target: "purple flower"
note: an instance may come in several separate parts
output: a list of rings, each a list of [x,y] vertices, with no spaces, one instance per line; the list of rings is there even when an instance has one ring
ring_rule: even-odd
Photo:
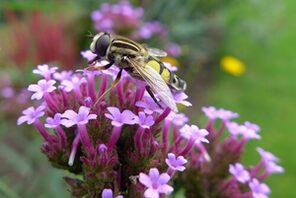
[[[241,129],[240,129],[241,127],[238,123],[234,122],[228,122],[227,121],[226,126],[229,132],[232,136],[237,137],[240,133]]]
[[[82,105],[79,109],[78,113],[72,110],[66,110],[62,115],[63,118],[67,118],[61,121],[61,124],[67,127],[68,128],[74,125],[83,125],[87,124],[89,120],[96,119],[97,117],[97,115],[95,114],[89,114],[90,110],[90,108],[83,106]]]
[[[166,30],[163,25],[156,21],[152,21],[154,22],[148,22],[141,26],[137,33],[137,36],[140,38],[144,39],[148,39],[152,37],[153,35],[157,34],[161,35],[165,35],[166,34]]]
[[[262,158],[263,161],[267,162],[269,161],[278,162],[279,160],[277,157],[270,152],[266,151],[263,149],[259,147],[256,148],[258,149],[256,149],[258,153],[259,153]]]
[[[255,130],[251,127],[248,126],[250,125],[244,126],[246,125],[239,125],[238,123],[234,122],[228,122],[227,121],[226,126],[228,130],[231,135],[236,137],[240,135],[247,139],[261,139],[260,135],[256,133],[260,132],[257,130]]]
[[[244,138],[249,139],[261,139],[261,136],[256,133],[259,131],[254,130],[251,128],[249,128],[243,125],[242,127],[241,125],[241,130],[240,132]]]
[[[247,122],[244,123],[244,127],[245,126],[249,129],[253,130],[257,133],[260,132],[261,129],[258,125],[247,121]]]
[[[133,28],[138,27],[141,18],[143,14],[143,9],[141,8],[133,8],[131,4],[127,1],[122,1],[117,4],[114,5],[110,5],[106,3],[102,4],[100,10],[95,10],[97,11],[92,12],[91,17],[95,24],[95,29],[99,31],[105,31],[112,32],[113,30],[117,30],[123,28]]]
[[[71,80],[72,74],[74,72],[70,71],[63,71],[61,72],[55,72],[53,75],[54,79],[55,79],[61,82],[65,80]]]
[[[269,161],[265,163],[267,173],[269,174],[282,173],[284,172],[284,168],[278,165],[274,162],[273,161]]]
[[[188,118],[185,114],[181,113],[176,113],[172,111],[171,111],[169,115],[164,119],[170,121],[175,125],[179,126],[183,126],[186,123],[188,122]]]
[[[39,80],[37,84],[35,84],[29,85],[28,90],[34,92],[35,92],[31,97],[32,101],[34,99],[40,100],[46,93],[50,93],[56,89],[57,88],[53,85],[57,82],[54,80],[50,80],[48,81],[44,79],[40,80]]]
[[[271,153],[266,151],[261,148],[257,148],[257,153],[258,151],[261,156],[262,160],[266,168],[266,170],[268,174],[277,173],[283,173],[284,171],[284,169],[280,166],[275,163],[280,161],[279,160],[279,159]]]
[[[109,107],[106,109],[110,112],[109,113],[105,113],[105,116],[113,121],[111,123],[113,126],[120,127],[125,124],[132,125],[136,123],[137,122],[136,115],[134,113],[129,110],[125,110],[121,113],[119,109],[116,107]]]
[[[165,161],[168,166],[173,170],[175,171],[175,170],[183,172],[185,169],[185,167],[183,165],[187,163],[187,161],[183,156],[179,156],[176,158],[175,154],[171,153],[169,153],[168,156]]]
[[[166,194],[166,195],[170,194],[173,190],[173,188],[167,184],[170,179],[170,176],[166,173],[159,174],[159,173],[158,169],[154,168],[153,168],[149,170],[149,175],[143,174],[145,173],[140,173],[139,177],[139,181],[149,189],[147,189],[145,190],[144,195],[145,198],[159,198],[159,194]]]
[[[236,179],[238,181],[241,183],[245,183],[249,181],[250,179],[250,175],[248,171],[244,169],[243,165],[239,163],[234,164],[236,165],[230,165],[229,171]]]
[[[180,56],[181,52],[181,49],[179,45],[175,43],[170,43],[165,47],[167,48],[165,48],[168,54],[173,57],[176,57]]]
[[[87,82],[85,78],[84,77],[80,78],[76,76],[74,76],[70,79],[72,80],[64,80],[61,82],[61,86],[62,84],[65,88],[65,91],[70,92],[73,90],[79,89],[81,85],[86,83]]]
[[[188,140],[192,139],[195,143],[195,144],[199,144],[200,142],[209,143],[209,141],[204,137],[207,136],[209,134],[207,130],[205,129],[199,129],[196,125],[192,125],[190,126],[186,124],[185,126],[180,129],[181,136],[184,138]]]
[[[185,100],[189,97],[183,92],[176,92],[174,95],[175,102],[181,104],[182,104],[187,107],[190,106],[191,106],[193,105],[189,102]]]
[[[113,193],[112,189],[104,189],[102,193],[102,198],[113,198]],[[123,198],[123,196],[119,195],[114,198]]]
[[[239,115],[237,113],[227,110],[223,109],[219,109],[218,112],[218,118],[220,118],[222,120],[227,121],[238,117]]]
[[[18,126],[19,125],[25,122],[27,122],[27,124],[31,124],[35,122],[38,118],[42,117],[45,113],[44,114],[44,110],[46,107],[42,105],[40,106],[35,109],[34,107],[30,107],[26,109],[22,112],[23,114],[23,116],[19,117],[17,121]]]
[[[88,61],[90,61],[94,59],[97,55],[91,52],[91,50],[84,50],[86,51],[81,51],[81,53],[82,57],[86,59]]]
[[[252,192],[253,198],[268,198],[268,194],[270,194],[270,192],[271,192],[269,187],[265,184],[264,183],[260,183],[257,179],[253,178],[249,184],[249,186]]]
[[[217,119],[221,119],[225,121],[231,120],[231,119],[239,117],[238,116],[238,114],[228,110],[222,109],[216,109],[215,107],[209,106],[211,107],[202,107],[202,110],[207,117],[211,120]]]
[[[9,86],[1,88],[0,92],[0,96],[2,96],[4,98],[10,98],[14,96],[14,89],[12,87]]]
[[[136,106],[139,107],[143,108],[143,109],[145,113],[150,115],[154,113],[155,112],[160,113],[162,112],[162,108],[161,110],[160,108],[150,96],[144,96],[142,100],[144,101],[138,101],[136,102]]]
[[[138,124],[143,128],[149,128],[154,124],[154,120],[152,116],[151,115],[145,116],[147,115],[143,112],[139,112],[138,116],[137,123]]]
[[[49,80],[51,78],[51,74],[55,73],[55,71],[59,68],[57,67],[53,67],[49,68],[49,66],[45,64],[43,65],[38,65],[37,68],[39,69],[34,69],[33,72],[34,74],[38,74],[42,76],[47,80]]]
[[[54,128],[58,127],[61,123],[62,119],[61,120],[62,114],[58,113],[56,113],[53,118],[50,117],[46,118],[46,122],[45,127],[48,128]]]

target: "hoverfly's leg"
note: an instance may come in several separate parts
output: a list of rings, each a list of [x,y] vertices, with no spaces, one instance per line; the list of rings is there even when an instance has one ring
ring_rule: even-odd
[[[162,109],[164,108],[160,105],[160,104],[155,97],[155,96],[150,87],[148,86],[145,87],[147,91],[156,104]]]
[[[95,64],[92,64],[86,68],[84,69],[89,70],[93,69],[96,70],[106,70],[110,68],[114,63],[115,62],[111,62],[106,65],[97,67],[96,68]]]
[[[116,79],[115,79],[110,87],[99,97],[93,105],[93,107],[96,106],[99,101],[109,92],[115,87],[116,87],[120,80],[122,73],[123,68],[122,70],[121,68],[117,75]]]
[[[89,61],[88,60],[88,65],[94,65],[96,61],[98,61],[100,59],[99,56],[96,56],[96,57]]]

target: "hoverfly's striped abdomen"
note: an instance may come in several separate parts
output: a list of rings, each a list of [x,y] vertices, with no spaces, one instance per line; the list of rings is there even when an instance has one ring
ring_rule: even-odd
[[[162,62],[158,61],[153,59],[154,60],[150,60],[146,65],[151,67],[155,70],[160,74],[162,78],[169,86],[178,91],[182,91],[186,90],[186,82],[178,77],[175,73],[171,71],[167,68],[165,66]]]

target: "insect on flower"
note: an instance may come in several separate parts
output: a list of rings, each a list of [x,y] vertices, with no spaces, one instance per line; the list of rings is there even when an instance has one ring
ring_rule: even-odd
[[[166,57],[167,53],[159,49],[153,48],[149,48],[125,37],[115,35],[105,32],[101,32],[93,37],[93,40],[90,46],[90,50],[97,55],[93,60],[89,61],[90,66],[86,69],[93,69],[104,70],[109,68],[114,64],[120,69],[115,80],[110,88],[99,98],[95,104],[107,93],[116,86],[120,79],[122,74],[122,70],[127,71],[132,77],[147,82],[146,90],[156,103],[161,107],[154,94],[157,94],[161,101],[165,103],[169,108],[176,112],[178,111],[172,92],[183,91],[186,89],[186,82],[181,79],[166,67],[158,58]],[[98,67],[95,65],[98,60],[106,60],[110,63],[106,65]]]

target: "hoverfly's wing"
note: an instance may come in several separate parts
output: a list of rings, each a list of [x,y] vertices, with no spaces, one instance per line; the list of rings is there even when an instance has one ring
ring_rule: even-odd
[[[168,54],[164,51],[156,48],[153,48],[147,47],[148,53],[150,56],[159,57],[166,57],[167,55]]]
[[[133,67],[136,71],[145,81],[155,94],[157,94],[161,100],[162,101],[171,109],[175,112],[178,112],[178,110],[174,99],[170,89],[166,83],[162,78],[159,73],[149,66],[146,66],[137,61],[131,60],[132,59],[127,59],[128,61]]]

